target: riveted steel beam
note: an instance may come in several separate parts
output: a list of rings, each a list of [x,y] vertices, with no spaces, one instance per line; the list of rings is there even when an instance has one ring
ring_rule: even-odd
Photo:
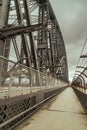
[[[33,37],[32,32],[29,32],[29,38],[30,42],[31,52],[32,56],[35,69],[38,68],[37,59],[35,47],[34,41]],[[28,0],[24,0],[23,2],[24,6],[25,14],[27,25],[27,26],[31,26],[31,24],[30,13],[28,4]]]

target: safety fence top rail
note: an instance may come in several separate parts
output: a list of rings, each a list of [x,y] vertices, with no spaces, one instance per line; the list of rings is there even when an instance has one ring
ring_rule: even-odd
[[[27,67],[24,65],[17,62],[17,63],[13,61],[10,61],[9,59],[8,65],[9,63],[8,71],[4,77],[5,78],[0,77],[0,99],[2,99],[16,96],[21,95],[29,94],[30,93],[35,92],[46,89],[54,88],[58,87],[62,87],[66,86],[66,83],[65,83],[59,79],[58,78],[56,75],[49,74],[49,72],[41,72],[38,70],[32,69],[34,68]],[[0,60],[5,60],[5,59],[1,57],[2,59]]]

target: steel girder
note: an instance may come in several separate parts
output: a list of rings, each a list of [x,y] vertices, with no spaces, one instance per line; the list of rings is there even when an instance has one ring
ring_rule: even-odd
[[[7,1],[3,0],[1,1],[0,2],[0,28],[4,27],[2,26],[7,26],[8,20],[9,11],[10,5],[10,0]],[[6,39],[8,40],[2,41],[4,42],[0,41],[0,55],[2,55],[7,58],[9,57],[10,47],[10,39]],[[0,61],[0,78],[5,74],[6,74],[8,66],[8,62],[7,61],[3,61],[3,63],[1,59]]]
[[[84,78],[85,76],[87,79],[87,75],[83,73],[79,72],[81,71],[76,71],[76,74],[73,76],[75,76],[73,80],[72,84],[75,85],[79,86],[85,89],[86,89],[86,82]],[[82,79],[80,80],[82,81],[80,85],[79,79]]]
[[[77,77],[73,79],[72,85],[73,84],[75,84],[78,80],[78,78],[82,76],[84,80],[84,84],[83,82],[84,85],[81,87],[87,88],[87,81],[86,83],[87,79],[87,67],[83,67],[79,66],[78,68],[83,68],[83,71],[75,71],[75,73],[74,78],[76,74],[79,73]]]
[[[84,80],[85,83],[84,83],[82,87],[85,87],[83,88],[87,89],[87,48],[86,50],[87,46],[87,40],[86,38],[82,49],[82,51],[78,62],[74,76],[75,78],[73,79],[73,84],[77,82],[79,77],[82,76],[83,76]],[[75,75],[76,74],[77,74],[78,72],[79,74],[76,78]]]
[[[81,76],[77,78],[79,79],[75,81],[75,85],[77,82],[77,88],[79,86],[85,88],[85,81],[83,76],[81,74]],[[75,74],[75,76],[78,76],[80,74]],[[81,82],[80,83],[80,81],[81,81]]]
[[[4,57],[8,59],[10,51],[12,42],[13,44],[17,60],[18,61],[26,57],[26,66],[32,67],[43,72],[48,72],[52,74],[52,75],[56,75],[60,78],[65,81],[68,81],[68,73],[67,60],[65,48],[63,38],[56,18],[50,3],[49,0],[9,0],[9,2],[6,6],[6,0],[2,0],[2,5],[0,9],[1,9],[4,16],[6,16],[6,19],[1,18],[2,23],[6,23],[1,25],[1,30],[7,29],[5,31],[10,28],[13,34],[11,38],[6,32],[7,37],[3,37],[6,39],[0,39],[1,40],[0,44],[9,39],[10,39],[9,44],[6,44],[10,46],[9,47],[5,52],[5,47],[2,47],[2,56],[6,56]],[[4,12],[3,13],[3,8],[4,6],[8,7],[6,8],[7,14]],[[18,31],[19,34],[14,34],[14,29],[15,31],[16,27],[18,27],[16,31]],[[20,46],[19,48],[18,39],[20,33]],[[32,23],[33,16],[36,16],[37,20],[34,19]],[[36,27],[36,28],[32,30],[32,26]],[[20,32],[21,29],[24,29],[25,27],[25,31],[21,30],[23,31]],[[7,50],[7,57],[5,54]],[[2,38],[4,33],[0,32],[2,33]],[[24,64],[22,60],[21,62],[23,64]],[[3,70],[3,66],[1,69]],[[36,26],[37,24],[37,28]],[[12,29],[13,27],[13,31]],[[26,33],[27,31],[27,35]]]
[[[77,83],[76,81],[74,85],[76,86],[74,87],[82,87],[82,83],[83,85],[81,77],[79,77]],[[75,79],[78,75],[77,73],[75,76]]]
[[[48,67],[50,71],[50,72],[55,73],[56,73],[59,68],[59,65],[62,58],[64,57],[62,65],[63,65],[60,69],[60,74],[58,73],[60,78],[64,80],[67,80],[68,82],[68,76],[67,61],[65,49],[63,38],[61,32],[56,18],[52,8],[49,1],[47,0],[45,1],[39,1],[40,6],[39,11],[39,23],[43,24],[43,25],[48,22],[51,26],[51,29],[50,27],[48,35],[49,39],[49,43],[48,44],[47,35],[47,30],[45,29],[39,31],[38,34],[38,46],[37,50],[39,58],[40,59],[39,62],[41,69]]]

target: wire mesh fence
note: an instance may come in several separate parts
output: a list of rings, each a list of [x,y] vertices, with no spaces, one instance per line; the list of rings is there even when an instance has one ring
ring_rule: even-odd
[[[11,63],[9,61],[9,64],[8,71],[1,75],[0,78],[0,99],[7,98],[11,97],[16,96],[27,94],[34,92],[36,92],[42,90],[51,88],[60,87],[64,86],[64,84],[61,80],[59,80],[57,76],[46,72],[45,73],[41,72],[38,70],[33,69],[28,67],[26,67],[22,65]],[[60,83],[62,82],[62,84]]]

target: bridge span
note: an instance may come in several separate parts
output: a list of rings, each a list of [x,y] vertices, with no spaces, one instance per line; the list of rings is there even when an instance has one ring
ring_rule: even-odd
[[[81,130],[86,130],[87,128],[87,77],[87,60],[82,66],[79,61],[77,66],[73,80],[71,86],[73,88],[69,87],[69,81],[67,59],[65,45],[60,27],[54,12],[51,5],[50,0],[0,0],[0,130],[14,130],[12,129],[21,130]],[[86,42],[85,42],[82,53],[80,57],[82,64],[83,60],[87,58],[87,49],[83,50],[86,46]]]

